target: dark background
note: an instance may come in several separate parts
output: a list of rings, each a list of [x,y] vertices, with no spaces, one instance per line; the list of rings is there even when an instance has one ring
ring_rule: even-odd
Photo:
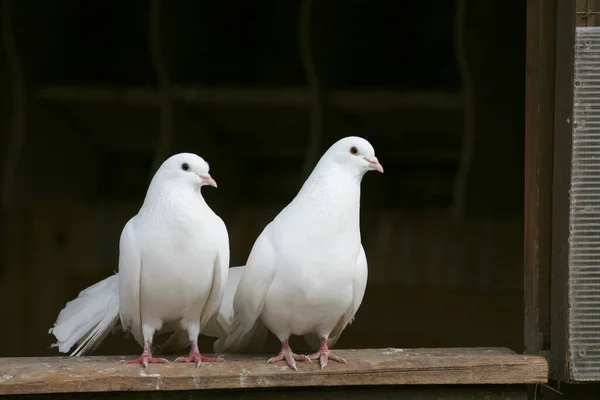
[[[369,283],[361,309],[336,346],[342,348],[461,346],[505,346],[521,352],[523,345],[523,177],[525,42],[525,3],[487,0],[383,1],[319,1],[307,10],[308,22],[301,22],[305,1],[128,1],[25,0],[1,4],[2,51],[0,55],[0,114],[2,189],[2,246],[0,273],[0,356],[37,356],[58,354],[48,331],[62,307],[80,291],[117,270],[118,238],[124,223],[137,212],[156,164],[179,151],[197,152],[208,161],[219,188],[202,191],[210,205],[224,220],[230,232],[232,265],[243,265],[260,230],[291,200],[321,153],[336,140],[347,135],[363,136],[373,144],[386,173],[364,176],[361,209],[363,242],[369,261]],[[139,353],[136,343],[119,335],[109,337],[96,354]],[[305,44],[313,55],[320,96],[313,91],[302,54],[302,29],[310,35]],[[316,132],[318,139],[310,152],[310,137]],[[211,339],[201,341],[201,349],[210,346]],[[274,337],[269,350],[278,350]]]

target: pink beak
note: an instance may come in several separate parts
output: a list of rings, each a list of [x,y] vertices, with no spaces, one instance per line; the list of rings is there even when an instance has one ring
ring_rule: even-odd
[[[370,169],[378,171],[382,173],[384,172],[382,165],[379,162],[377,158],[378,157],[372,156],[374,157],[365,157],[365,159],[370,165]]]
[[[207,185],[217,188],[217,184],[215,180],[208,174],[201,174],[203,175],[199,175],[199,176],[204,184]]]

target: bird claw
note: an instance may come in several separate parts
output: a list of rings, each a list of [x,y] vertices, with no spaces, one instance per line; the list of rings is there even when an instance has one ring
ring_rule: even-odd
[[[131,364],[141,364],[144,368],[148,368],[148,363],[156,363],[167,364],[170,362],[164,358],[157,358],[151,357],[141,356],[133,360],[121,360],[120,363]]]
[[[324,369],[328,364],[328,359],[333,360],[339,363],[346,364],[348,363],[345,359],[334,354],[329,350],[324,350],[326,351],[319,351],[309,356],[310,359],[314,360],[319,359],[320,363],[321,369]]]
[[[288,366],[293,370],[297,371],[297,366],[295,361],[307,361],[311,363],[311,359],[307,356],[302,354],[295,354],[289,349],[285,350],[282,350],[278,355],[271,358],[266,363],[272,363],[280,361],[285,360]]]
[[[185,357],[181,357],[177,358],[174,362],[195,362],[196,364],[196,369],[200,366],[202,362],[222,362],[226,361],[223,358],[219,357],[207,357],[202,355],[198,352],[192,352],[189,356]]]

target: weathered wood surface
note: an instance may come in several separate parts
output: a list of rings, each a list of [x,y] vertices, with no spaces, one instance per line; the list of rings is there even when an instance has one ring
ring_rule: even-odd
[[[547,364],[545,358],[518,354],[503,348],[405,349],[339,350],[337,354],[348,359],[348,366],[331,362],[326,369],[320,371],[318,363],[300,363],[298,372],[294,372],[283,364],[265,364],[266,356],[254,356],[224,355],[226,362],[217,364],[204,363],[198,370],[191,364],[150,365],[147,370],[137,365],[128,365],[117,362],[128,357],[86,357],[8,358],[0,359],[0,394],[19,394],[81,392],[142,391],[158,391],[216,389],[238,389],[323,386],[398,385],[507,384],[528,384],[543,383],[547,381]]]
[[[262,399],[260,400],[287,399],[294,400],[332,398],[347,400],[361,400],[365,399],[376,400],[466,400],[527,400],[527,385],[446,385],[426,386],[407,386],[329,387],[283,388],[231,390],[173,391],[136,392],[133,396],[131,392],[64,393],[58,394],[15,395],[2,397],[5,399],[12,399],[25,400],[29,399],[40,400],[46,399],[59,400],[93,399],[128,400],[134,398],[140,398],[146,400],[220,400],[224,399],[239,400]],[[577,400],[596,400],[596,397],[577,398]]]

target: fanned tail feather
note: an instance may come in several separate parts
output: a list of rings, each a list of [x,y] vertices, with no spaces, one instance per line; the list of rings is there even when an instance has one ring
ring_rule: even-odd
[[[58,341],[51,347],[57,347],[61,353],[68,353],[74,345],[78,346],[69,356],[78,356],[86,354],[94,350],[116,326],[119,321],[119,291],[118,274],[115,274],[81,291],[76,299],[68,302],[65,307],[59,314],[53,328],[48,331],[55,336]]]
[[[229,334],[226,337],[218,339],[213,345],[214,352],[219,353],[227,352],[228,353],[259,353],[263,352],[265,342],[268,331],[265,325],[259,320],[257,320],[249,331],[244,333],[236,327],[239,326],[234,321],[231,326]]]

